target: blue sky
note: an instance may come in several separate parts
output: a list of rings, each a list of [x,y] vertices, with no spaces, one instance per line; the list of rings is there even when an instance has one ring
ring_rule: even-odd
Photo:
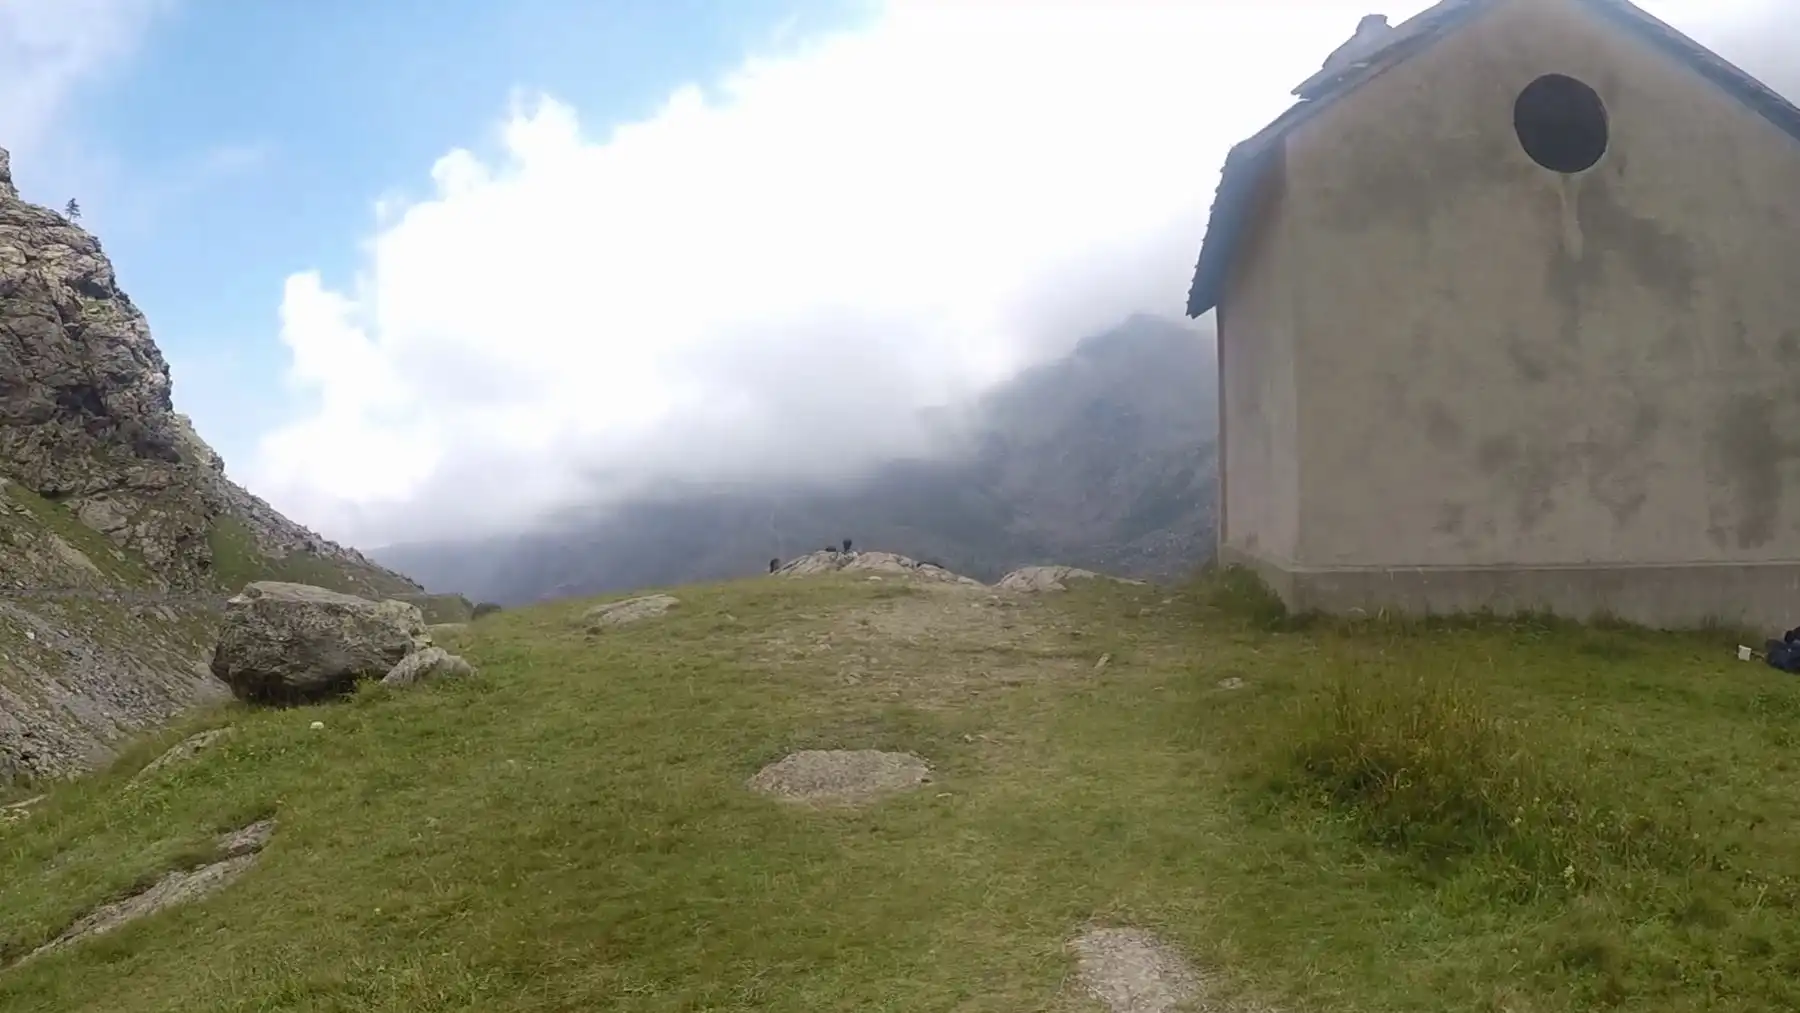
[[[280,382],[288,357],[275,336],[283,280],[296,269],[317,268],[332,282],[346,281],[358,265],[354,239],[370,231],[374,198],[397,187],[422,186],[424,171],[444,152],[490,134],[515,89],[541,89],[577,106],[596,124],[648,115],[677,85],[714,76],[755,48],[867,15],[851,0],[383,0],[187,0],[154,19],[130,60],[86,85],[59,128],[89,139],[99,169],[97,191],[83,194],[88,224],[98,232],[176,372],[179,404],[228,460],[240,463],[254,452],[254,439],[294,409]],[[63,193],[30,166],[18,167],[29,198],[59,204]]]
[[[0,137],[25,197],[55,206],[77,196],[174,369],[176,403],[225,457],[231,476],[326,535],[365,545],[515,526],[570,503],[592,506],[660,480],[838,479],[881,458],[934,451],[918,409],[956,402],[1139,311],[1178,317],[1224,151],[1271,118],[1368,11],[1367,0],[601,0],[0,0]],[[1779,86],[1789,85],[1800,27],[1789,0],[1642,0],[1648,7]],[[1429,2],[1400,0],[1384,10],[1396,22]]]

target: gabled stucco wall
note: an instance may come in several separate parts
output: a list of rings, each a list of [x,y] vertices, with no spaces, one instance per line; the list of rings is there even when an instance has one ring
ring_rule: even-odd
[[[1800,146],[1694,73],[1568,0],[1511,0],[1370,82],[1289,136],[1281,199],[1238,264],[1224,301],[1227,543],[1258,541],[1256,555],[1308,569],[1800,561]],[[1611,149],[1593,171],[1571,178],[1540,168],[1521,150],[1512,128],[1513,99],[1528,82],[1549,71],[1573,75],[1597,89],[1611,113]],[[1283,472],[1288,440],[1297,440],[1298,477]]]
[[[1290,275],[1267,267],[1288,262],[1296,254],[1289,234],[1292,218],[1283,213],[1282,170],[1277,157],[1257,196],[1256,222],[1243,237],[1218,318],[1221,418],[1220,551],[1223,561],[1260,560],[1286,567],[1294,565],[1300,504],[1294,352],[1297,322]]]

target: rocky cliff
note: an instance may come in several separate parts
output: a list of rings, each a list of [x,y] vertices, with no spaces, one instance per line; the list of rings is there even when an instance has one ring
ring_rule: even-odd
[[[417,594],[419,585],[295,523],[225,477],[224,463],[172,406],[170,372],[143,317],[119,284],[97,238],[56,212],[22,201],[13,185],[8,154],[0,149],[0,779],[63,774],[105,757],[109,743],[220,692],[201,666],[218,600],[250,579],[292,579],[364,594]]]

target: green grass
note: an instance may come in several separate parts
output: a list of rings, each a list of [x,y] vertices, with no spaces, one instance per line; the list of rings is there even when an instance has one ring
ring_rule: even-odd
[[[383,592],[410,592],[415,590],[380,572],[304,553],[297,553],[281,558],[270,558],[259,550],[248,527],[235,517],[223,516],[216,519],[207,537],[213,560],[213,580],[223,589],[235,591],[254,581],[271,580],[306,584],[359,595]]]
[[[1093,918],[1151,928],[1210,970],[1221,986],[1297,1010],[1763,1010],[1800,1007],[1800,807],[1794,759],[1800,680],[1734,660],[1724,640],[1527,620],[1357,624],[1292,620],[1217,583],[1173,591],[1089,586],[1005,610],[882,584],[832,578],[682,589],[683,608],[644,625],[584,636],[576,603],[495,613],[457,635],[457,648],[483,668],[477,681],[398,694],[373,689],[337,706],[202,716],[237,730],[195,764],[133,789],[125,780],[190,726],[144,743],[109,772],[57,789],[30,819],[0,831],[0,961],[43,943],[86,910],[204,852],[211,834],[274,813],[282,825],[260,864],[228,891],[0,974],[0,1009],[27,1011],[570,1011],[1091,1009],[1070,984],[1065,939]],[[762,764],[807,747],[911,749],[939,770],[929,788],[861,811],[791,811],[745,792],[742,782]]]
[[[47,500],[16,482],[7,482],[0,491],[0,498],[8,499],[26,509],[39,527],[58,537],[85,555],[108,580],[126,587],[140,587],[152,583],[150,570],[135,552],[117,547],[104,535],[83,523],[64,505]]]

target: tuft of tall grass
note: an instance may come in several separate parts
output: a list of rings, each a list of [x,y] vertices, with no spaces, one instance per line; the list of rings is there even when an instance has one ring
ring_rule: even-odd
[[[1344,814],[1373,843],[1437,871],[1466,860],[1484,861],[1498,891],[1523,898],[1551,890],[1579,891],[1635,870],[1673,874],[1714,864],[1688,812],[1632,812],[1631,793],[1552,729],[1508,720],[1476,689],[1449,676],[1381,673],[1338,677],[1292,709],[1288,729],[1270,760],[1284,773],[1275,782],[1288,793]]]

